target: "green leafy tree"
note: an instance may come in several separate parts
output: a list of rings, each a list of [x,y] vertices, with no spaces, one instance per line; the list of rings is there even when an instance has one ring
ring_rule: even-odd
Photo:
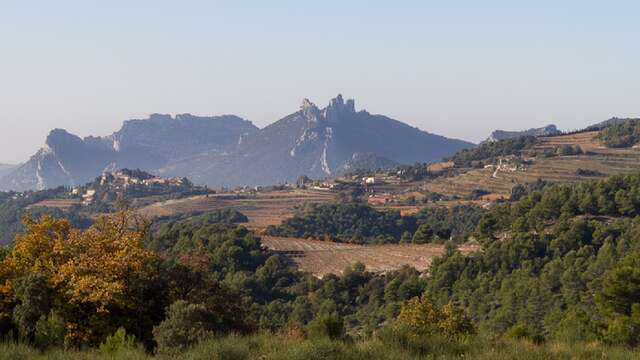
[[[606,274],[601,288],[596,297],[596,302],[599,308],[607,320],[605,335],[605,339],[610,342],[617,343],[625,343],[629,345],[638,345],[640,342],[640,252],[633,252],[625,257],[615,268]]]

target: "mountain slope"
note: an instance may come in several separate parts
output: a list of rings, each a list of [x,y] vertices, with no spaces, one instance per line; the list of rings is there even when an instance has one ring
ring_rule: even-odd
[[[0,164],[0,178],[10,173],[18,167],[18,165],[4,164]]]
[[[94,178],[106,169],[127,168],[137,168],[152,171],[170,162],[206,151],[223,151],[228,148],[235,146],[242,135],[257,131],[256,127],[250,122],[235,116],[198,117],[187,114],[177,115],[174,119],[168,115],[153,114],[147,119],[126,121],[119,131],[107,137],[88,137],[83,139],[60,129],[53,130],[47,138],[43,147],[24,164],[0,179],[0,189],[23,190],[51,188],[62,185],[72,186],[82,184]]]
[[[340,174],[340,169],[351,168],[348,164],[361,154],[383,158],[388,162],[410,164],[420,161],[436,161],[461,149],[472,147],[473,144],[428,133],[382,115],[373,115],[364,110],[356,112],[353,100],[344,101],[339,94],[325,109],[320,109],[308,100],[303,101],[300,110],[254,133],[244,137],[234,152],[226,154],[215,153],[172,164],[163,170],[169,175],[184,174],[195,181],[212,185],[263,185],[295,180],[300,174],[315,178],[321,178]]]
[[[477,166],[465,165],[456,168],[458,174],[454,176],[434,178],[424,184],[423,189],[451,197],[467,198],[476,190],[483,190],[493,194],[488,198],[495,197],[509,198],[514,186],[535,183],[540,180],[556,183],[576,183],[588,180],[600,179],[613,175],[637,173],[640,162],[640,148],[607,148],[599,138],[599,131],[585,131],[569,134],[538,138],[532,146],[509,153],[499,154],[477,162]],[[496,145],[510,140],[492,143]]]

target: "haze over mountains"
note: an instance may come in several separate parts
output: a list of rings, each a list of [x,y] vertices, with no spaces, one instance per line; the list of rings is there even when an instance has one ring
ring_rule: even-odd
[[[17,165],[3,164],[0,163],[0,178],[8,174],[17,168]]]
[[[120,131],[108,136],[80,138],[60,129],[53,130],[47,138],[44,146],[27,162],[0,179],[0,189],[23,190],[82,184],[96,177],[104,170],[123,168],[138,168],[164,176],[187,176],[196,183],[212,186],[263,185],[294,181],[300,174],[319,179],[361,168],[378,168],[418,162],[436,161],[461,149],[472,147],[472,143],[429,133],[382,115],[374,115],[364,110],[356,111],[354,100],[345,100],[339,95],[322,109],[305,98],[299,110],[260,130],[249,121],[230,115],[210,117],[199,117],[187,114],[175,116],[154,114],[147,119],[126,121]]]

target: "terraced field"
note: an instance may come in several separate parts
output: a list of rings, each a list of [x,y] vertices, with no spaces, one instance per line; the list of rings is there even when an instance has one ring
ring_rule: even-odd
[[[423,189],[449,195],[464,197],[468,196],[473,189],[484,189],[500,197],[508,197],[513,186],[518,183],[534,182],[538,179],[554,182],[572,183],[589,179],[596,179],[611,175],[631,173],[640,170],[640,149],[636,148],[628,149],[609,149],[604,147],[594,138],[598,132],[588,132],[576,134],[543,138],[537,149],[553,148],[563,145],[579,145],[586,154],[574,156],[561,156],[548,158],[536,157],[531,165],[527,165],[525,170],[497,172],[494,178],[494,169],[474,169],[452,178],[439,178],[424,184]],[[581,176],[576,173],[578,169],[597,171],[603,175],[589,176]]]
[[[242,195],[231,195],[227,194],[203,196],[198,196],[182,199],[159,202],[143,207],[138,210],[140,214],[152,219],[158,217],[211,211],[228,208],[237,210],[246,215],[249,219],[247,226],[251,229],[259,231],[270,225],[277,225],[284,219],[294,215],[296,206],[309,202],[327,202],[332,200],[335,194],[329,192],[302,190],[292,190]]]
[[[364,263],[368,271],[385,272],[399,269],[405,265],[410,265],[421,271],[428,269],[433,258],[439,256],[443,253],[443,245],[390,245],[366,246],[328,242],[308,239],[288,238],[264,236],[262,240],[267,247],[288,257],[300,270],[312,273],[317,276],[321,277],[328,274],[341,274],[345,268],[358,262]],[[464,254],[479,249],[474,245],[464,245],[459,248]]]
[[[50,200],[44,200],[40,202],[31,205],[26,208],[29,209],[39,207],[56,208],[65,210],[70,208],[81,204],[81,199],[52,199]]]

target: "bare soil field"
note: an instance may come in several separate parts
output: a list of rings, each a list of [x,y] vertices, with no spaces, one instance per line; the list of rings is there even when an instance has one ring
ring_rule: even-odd
[[[306,203],[320,203],[332,201],[336,194],[330,192],[303,190],[292,190],[290,191],[279,191],[242,195],[225,194],[204,196],[198,196],[175,200],[170,200],[156,203],[143,207],[138,210],[140,214],[149,218],[218,210],[227,208],[239,210],[249,218],[248,228],[259,231],[270,225],[279,225],[281,221],[294,215],[296,206],[300,206]]]
[[[415,245],[411,244],[367,246],[329,242],[308,239],[262,236],[263,244],[272,250],[284,254],[302,271],[309,272],[319,277],[329,274],[341,274],[347,267],[359,262],[364,263],[368,271],[379,272],[385,272],[399,269],[405,265],[409,265],[421,271],[428,269],[433,258],[441,255],[444,249],[443,245]],[[480,249],[475,245],[464,245],[459,248],[464,254]]]

